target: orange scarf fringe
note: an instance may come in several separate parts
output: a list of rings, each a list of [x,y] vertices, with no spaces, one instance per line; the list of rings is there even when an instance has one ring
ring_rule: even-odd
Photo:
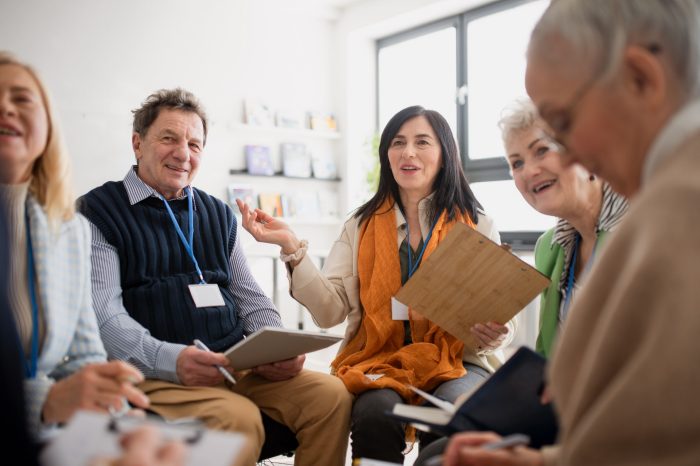
[[[387,200],[365,224],[360,233],[358,259],[358,269],[363,316],[361,325],[357,333],[333,361],[332,368],[351,393],[358,394],[371,389],[389,388],[395,390],[404,400],[417,405],[422,399],[407,387],[411,385],[430,392],[443,382],[465,375],[462,359],[464,345],[461,341],[415,311],[409,308],[412,344],[404,346],[404,323],[391,319],[391,299],[401,287],[401,270],[396,238],[397,233],[396,216],[392,200]],[[446,213],[443,212],[435,225],[432,236],[426,247],[423,259],[427,258],[447,235],[456,222],[465,223],[474,229],[474,224],[468,216],[459,214],[453,222],[446,222]],[[364,374],[383,374],[382,378],[372,381]]]

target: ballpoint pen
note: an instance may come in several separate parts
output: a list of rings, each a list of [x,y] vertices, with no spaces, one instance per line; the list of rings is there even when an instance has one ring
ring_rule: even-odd
[[[232,374],[228,372],[225,368],[220,365],[215,366],[224,377],[232,384],[236,384],[236,381]],[[203,342],[196,338],[193,343],[199,349],[208,352],[212,352],[208,348]]]
[[[516,446],[527,445],[529,444],[530,440],[529,436],[522,434],[512,434],[504,437],[500,440],[484,444],[480,447],[485,450],[496,450],[506,448],[511,448]],[[428,459],[425,463],[426,466],[442,466],[443,455],[439,455]]]

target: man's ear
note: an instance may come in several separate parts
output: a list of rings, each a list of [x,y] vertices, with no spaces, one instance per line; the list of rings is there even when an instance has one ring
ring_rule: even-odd
[[[625,88],[629,90],[635,98],[641,99],[648,108],[658,111],[666,104],[669,97],[669,87],[670,83],[664,67],[658,55],[644,47],[636,45],[630,45],[625,49],[623,59]]]
[[[135,133],[132,133],[132,147],[137,161],[137,163],[141,156],[140,146],[142,141],[140,136],[137,132],[133,132]]]

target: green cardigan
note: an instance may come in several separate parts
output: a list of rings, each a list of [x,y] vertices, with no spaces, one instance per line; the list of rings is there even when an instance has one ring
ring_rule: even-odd
[[[549,359],[552,352],[553,345],[558,329],[558,321],[561,298],[560,287],[561,276],[565,257],[563,248],[557,243],[551,243],[555,228],[552,228],[539,237],[535,247],[535,263],[537,270],[550,278],[551,283],[542,293],[540,303],[540,310],[539,331],[536,343],[536,351]],[[596,250],[602,242],[607,232],[599,230],[596,246]]]

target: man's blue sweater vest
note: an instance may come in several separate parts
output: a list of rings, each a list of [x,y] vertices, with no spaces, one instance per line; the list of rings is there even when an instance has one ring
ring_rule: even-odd
[[[146,328],[156,338],[167,342],[191,345],[195,338],[201,339],[214,351],[222,351],[243,338],[243,330],[234,297],[227,287],[233,278],[228,261],[236,238],[236,220],[232,210],[221,201],[194,188],[194,253],[207,284],[218,284],[226,306],[201,308],[195,307],[187,285],[200,282],[195,267],[179,237],[162,200],[151,197],[131,206],[123,182],[109,182],[83,196],[79,202],[79,209],[102,233],[118,254],[123,303],[130,316]],[[186,238],[189,230],[187,199],[168,202]]]

